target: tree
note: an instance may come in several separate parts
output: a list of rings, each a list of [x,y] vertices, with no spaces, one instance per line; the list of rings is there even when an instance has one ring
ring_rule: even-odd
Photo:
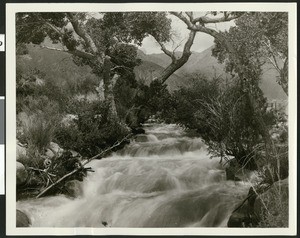
[[[237,18],[242,14],[234,12],[222,12],[223,16],[215,18],[208,15],[216,16],[216,12],[208,12],[205,16],[194,18],[194,12],[170,12],[170,14],[174,15],[184,22],[187,26],[190,32],[188,37],[184,45],[183,51],[180,57],[176,53],[175,55],[175,50],[171,51],[167,49],[163,41],[153,35],[155,39],[161,47],[161,49],[165,54],[171,58],[171,62],[164,70],[159,77],[155,78],[163,84],[172,74],[186,63],[192,53],[190,50],[193,44],[197,32],[202,32],[207,33],[215,37],[215,32],[209,28],[205,27],[205,24],[214,23],[225,22],[233,20]]]
[[[224,35],[231,43],[238,53],[240,60],[252,70],[260,71],[262,66],[268,62],[278,73],[277,81],[287,95],[288,95],[288,14],[283,12],[256,12],[254,13],[246,13],[235,21],[236,26],[230,28],[229,32],[225,32]],[[223,44],[216,42],[216,46],[213,51],[213,55],[217,57],[221,63],[226,62],[227,70],[230,71],[234,68],[232,66],[232,61]]]
[[[226,53],[231,67],[230,71],[236,73],[240,83],[243,91],[246,97],[249,102],[248,104],[253,114],[253,117],[265,142],[267,156],[270,152],[271,148],[271,141],[268,129],[263,119],[263,116],[260,109],[259,101],[263,100],[262,92],[258,84],[260,78],[261,72],[261,68],[249,67],[247,57],[245,62],[240,55],[235,46],[230,40],[230,38],[226,38],[227,34],[208,27],[206,24],[211,23],[215,23],[222,22],[239,18],[245,13],[241,12],[213,12],[207,13],[213,16],[211,17],[206,15],[196,18],[194,18],[192,13],[188,12],[184,13],[180,12],[170,12],[176,16],[184,22],[190,30],[201,32],[211,35],[215,40],[216,44],[221,45],[224,50],[223,53]]]
[[[114,83],[120,73],[125,70],[131,70],[139,63],[136,59],[136,47],[128,47],[128,43],[133,42],[140,45],[145,36],[150,34],[154,36],[162,42],[168,41],[170,33],[170,22],[166,17],[166,13],[160,12],[130,13],[99,13],[96,18],[87,13],[70,13],[21,13],[17,14],[16,27],[17,25],[17,48],[25,43],[41,44],[47,37],[60,48],[45,47],[50,49],[69,53],[73,55],[75,62],[90,65],[93,71],[99,78],[103,78],[105,93],[105,100],[110,106],[110,117],[117,118],[117,112],[113,93]]]
[[[208,150],[212,155],[228,161],[233,157],[241,167],[251,169],[256,169],[256,162],[257,160],[255,151],[260,145],[262,141],[256,124],[251,109],[248,104],[249,102],[242,90],[241,86],[237,80],[233,80],[229,83],[225,83],[223,78],[216,78],[209,80],[200,75],[193,78],[191,85],[174,93],[175,109],[175,122],[192,129],[195,129],[208,146]],[[260,112],[264,115],[263,119],[266,125],[270,126],[274,121],[271,113],[266,113],[265,101],[260,102]]]

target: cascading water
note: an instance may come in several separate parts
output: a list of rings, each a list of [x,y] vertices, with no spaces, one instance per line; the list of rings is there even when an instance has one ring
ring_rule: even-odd
[[[75,199],[71,199],[62,195],[22,201],[17,202],[17,208],[27,213],[31,218],[32,226],[43,227],[102,227],[106,224],[110,227],[208,227],[225,226],[231,213],[240,201],[245,197],[250,185],[244,182],[226,181],[224,170],[219,163],[219,159],[210,159],[204,144],[200,138],[189,137],[181,127],[171,124],[151,124],[144,124],[145,134],[136,136],[131,143],[122,150],[103,160],[92,161],[90,165],[95,171],[82,182],[83,195]]]

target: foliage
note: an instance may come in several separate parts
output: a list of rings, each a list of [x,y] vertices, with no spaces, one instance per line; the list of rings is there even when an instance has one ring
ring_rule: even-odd
[[[146,36],[151,35],[163,42],[168,41],[170,37],[171,20],[167,18],[165,12],[114,12],[96,13],[97,17],[93,17],[87,13],[69,13],[21,13],[17,14],[17,45],[28,43],[40,44],[48,37],[54,44],[59,43],[63,47],[63,51],[70,53],[74,56],[74,62],[79,65],[88,65],[92,68],[92,72],[98,76],[103,78],[104,86],[104,96],[110,106],[111,115],[118,117],[115,105],[113,91],[112,78],[117,75],[121,75],[133,72],[133,68],[141,62],[137,58],[137,47],[131,43],[140,44]]]
[[[278,76],[277,81],[282,87],[286,94],[288,85],[287,77],[288,67],[288,14],[283,12],[254,12],[244,14],[235,21],[236,25],[230,28],[228,32],[222,33],[223,37],[232,44],[237,53],[238,54],[232,54],[226,51],[224,44],[219,41],[215,41],[216,44],[212,54],[217,57],[220,62],[226,62],[226,69],[234,74],[236,61],[239,60],[241,65],[243,65],[244,74],[248,77],[253,79],[257,79],[261,71],[263,65],[267,63],[278,71]]]
[[[289,174],[288,149],[288,136],[287,119],[284,113],[276,112],[275,123],[270,131],[272,140],[272,146],[268,156],[266,154],[265,149],[262,147],[258,149],[257,153],[259,156],[258,165],[260,169],[258,171],[262,179],[265,183],[272,184],[278,180],[282,180],[287,178]]]
[[[191,129],[196,129],[199,134],[204,140],[208,147],[211,154],[228,160],[234,156],[240,165],[247,168],[252,169],[256,169],[256,156],[255,149],[262,141],[257,124],[255,122],[253,112],[249,105],[250,102],[237,82],[233,82],[225,85],[224,80],[216,79],[210,81],[204,78],[198,78],[191,86],[180,90],[173,95],[176,102],[176,108],[175,121]],[[266,101],[260,101],[260,109],[265,122],[270,128],[274,121],[273,114],[266,111]]]
[[[169,101],[170,103],[171,96],[167,88],[167,85],[163,84],[157,80],[155,80],[151,82],[149,86],[145,85],[140,85],[140,90],[137,95],[136,99],[136,103],[142,107],[144,111],[144,113],[148,114],[148,116],[156,114],[160,114],[171,108],[167,105]]]
[[[167,18],[165,12],[112,12],[110,13],[103,13],[103,17],[99,19],[91,18],[87,23],[87,27],[92,35],[97,35],[96,44],[101,47],[106,45],[108,49],[108,47],[115,44],[116,40],[120,42],[129,43],[133,42],[140,45],[144,38],[150,35],[159,38],[163,42],[170,40],[171,20]]]
[[[61,28],[66,26],[68,22],[65,17],[65,13],[29,13],[23,12],[25,13],[20,13],[16,14],[16,26],[17,28],[16,33],[16,37],[17,45],[21,43],[28,43],[39,44],[44,41],[45,37],[49,36],[54,43],[58,43],[60,39],[60,35],[51,27],[47,23],[47,22],[51,23],[55,27]]]
[[[66,47],[70,52],[80,48],[86,50],[84,51],[92,54],[91,45],[87,45],[87,38],[91,38],[97,48],[98,54],[104,53],[112,57],[117,53],[115,47],[119,52],[124,50],[127,51],[134,46],[128,44],[133,42],[140,45],[144,38],[151,35],[159,39],[163,42],[170,40],[171,20],[167,18],[165,12],[114,12],[98,13],[98,17],[92,17],[88,14],[84,13],[77,13],[72,16],[76,18],[77,26],[84,27],[87,34],[83,39],[76,37],[78,30],[72,21],[75,20],[67,13],[18,13],[16,17],[17,35],[17,45],[28,43],[39,44],[43,42],[46,37],[50,38],[54,44],[60,43]],[[96,73],[100,74],[96,68],[100,66],[95,64],[91,60],[83,57],[76,57],[76,62],[80,62],[92,66]],[[134,63],[137,57],[127,57],[127,60],[131,59]],[[73,27],[66,27],[71,22]]]
[[[68,126],[61,125],[56,132],[55,137],[57,142],[64,148],[68,149],[72,149],[80,153],[81,155],[89,157],[93,156],[97,154],[107,147],[110,146],[127,135],[129,131],[126,125],[121,123],[117,121],[109,121],[107,118],[108,112],[108,108],[106,104],[98,101],[92,102],[83,100],[76,103],[74,103],[72,111],[78,116],[78,119],[74,120],[74,123]]]

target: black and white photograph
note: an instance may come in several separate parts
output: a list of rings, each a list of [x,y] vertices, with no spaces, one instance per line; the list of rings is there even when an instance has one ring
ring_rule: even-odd
[[[7,152],[7,196],[7,227],[23,233],[60,234],[60,230],[74,234],[93,234],[92,227],[99,234],[132,234],[129,228],[150,234],[152,227],[157,234],[180,227],[180,234],[244,234],[258,231],[262,234],[274,234],[295,231],[296,227],[296,126],[296,9],[294,4],[276,8],[271,4],[257,7],[225,3],[221,5],[197,4],[158,5],[120,5],[108,4],[73,8],[55,6],[56,10],[40,3],[41,8],[19,7],[11,15],[13,32],[11,44],[11,77],[7,87],[15,92],[11,96],[14,100],[9,109],[7,122],[15,130],[7,136],[10,148]],[[274,233],[271,228],[281,228]]]

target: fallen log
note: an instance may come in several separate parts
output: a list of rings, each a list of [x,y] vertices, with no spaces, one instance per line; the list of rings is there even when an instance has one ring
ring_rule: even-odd
[[[45,194],[48,191],[53,187],[55,186],[70,176],[74,174],[80,170],[87,164],[93,160],[98,159],[102,159],[103,157],[101,156],[105,155],[108,152],[122,144],[122,143],[133,135],[134,134],[130,133],[120,141],[118,141],[112,146],[104,150],[100,153],[90,158],[83,162],[81,167],[75,169],[69,173],[65,175],[52,184],[46,188],[40,193],[35,197],[38,198]]]

